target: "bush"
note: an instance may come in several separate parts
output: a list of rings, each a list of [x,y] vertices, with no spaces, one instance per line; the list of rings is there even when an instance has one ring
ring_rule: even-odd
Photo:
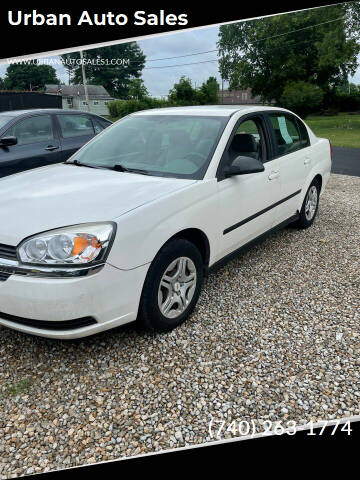
[[[296,82],[291,82],[287,83],[283,91],[280,101],[282,106],[297,113],[300,116],[304,118],[311,113],[316,112],[322,102],[324,95],[324,93],[320,87],[303,81]]]
[[[112,118],[120,118],[137,111],[155,108],[159,108],[175,106],[185,106],[211,104],[218,104],[218,99],[219,85],[215,77],[210,77],[198,89],[193,88],[191,80],[183,76],[174,86],[170,91],[168,100],[161,100],[147,96],[139,97],[139,93],[137,93],[138,98],[126,100],[115,100],[108,103],[108,107],[109,113]],[[142,81],[137,80],[132,83],[133,89],[133,97],[136,96],[134,92],[140,90],[143,94],[146,90]]]
[[[155,98],[146,97],[141,100],[130,99],[132,100],[114,100],[108,103],[108,108],[110,116],[114,118],[121,118],[127,115],[137,111],[145,110],[155,108],[161,108],[166,107],[172,105],[170,103],[164,100],[160,100]]]
[[[114,100],[109,102],[108,102],[107,106],[109,113],[110,116],[112,117],[116,117],[118,116],[118,112],[120,108],[120,106],[119,104],[123,102],[119,100]]]
[[[360,94],[338,93],[333,97],[331,107],[335,108],[343,112],[356,111],[360,109]]]

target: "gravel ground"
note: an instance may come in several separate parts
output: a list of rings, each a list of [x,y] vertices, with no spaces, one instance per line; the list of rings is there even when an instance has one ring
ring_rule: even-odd
[[[137,330],[133,325],[87,339],[65,343],[28,336],[0,328],[0,478],[50,470],[209,441],[208,427],[210,416],[228,421],[256,419],[259,426],[264,419],[301,422],[360,414],[360,372],[359,269],[360,178],[333,174],[321,201],[318,219],[308,232],[289,228],[277,233],[209,277],[194,315],[186,324],[169,334],[153,334]]]

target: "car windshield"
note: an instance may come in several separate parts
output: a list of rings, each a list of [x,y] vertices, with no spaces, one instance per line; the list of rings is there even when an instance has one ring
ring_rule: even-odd
[[[172,115],[135,115],[126,117],[107,129],[73,156],[70,161],[76,163],[95,167],[112,168],[122,171],[180,178],[199,179],[203,177],[227,121],[227,117]]]
[[[1,115],[0,116],[0,129],[6,125],[12,118],[11,116]]]

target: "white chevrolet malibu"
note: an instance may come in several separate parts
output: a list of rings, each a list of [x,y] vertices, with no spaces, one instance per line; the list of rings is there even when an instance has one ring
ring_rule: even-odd
[[[102,132],[63,164],[48,166],[0,179],[0,325],[46,337],[65,339],[83,337],[136,320],[156,331],[169,331],[187,319],[197,303],[203,278],[211,267],[224,261],[267,233],[293,222],[305,229],[312,224],[317,213],[319,197],[329,179],[331,164],[331,148],[328,140],[316,137],[299,117],[284,109],[254,106],[205,106],[149,110],[129,115]]]

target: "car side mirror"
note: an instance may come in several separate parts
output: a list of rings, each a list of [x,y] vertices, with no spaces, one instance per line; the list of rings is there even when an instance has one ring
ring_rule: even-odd
[[[254,158],[245,156],[237,156],[234,160],[230,165],[224,168],[224,175],[226,178],[237,175],[241,175],[262,172],[264,171],[264,166],[262,162]]]
[[[4,137],[0,139],[0,145],[1,147],[5,147],[15,145],[18,143],[17,137],[13,136],[7,136],[9,137]]]

